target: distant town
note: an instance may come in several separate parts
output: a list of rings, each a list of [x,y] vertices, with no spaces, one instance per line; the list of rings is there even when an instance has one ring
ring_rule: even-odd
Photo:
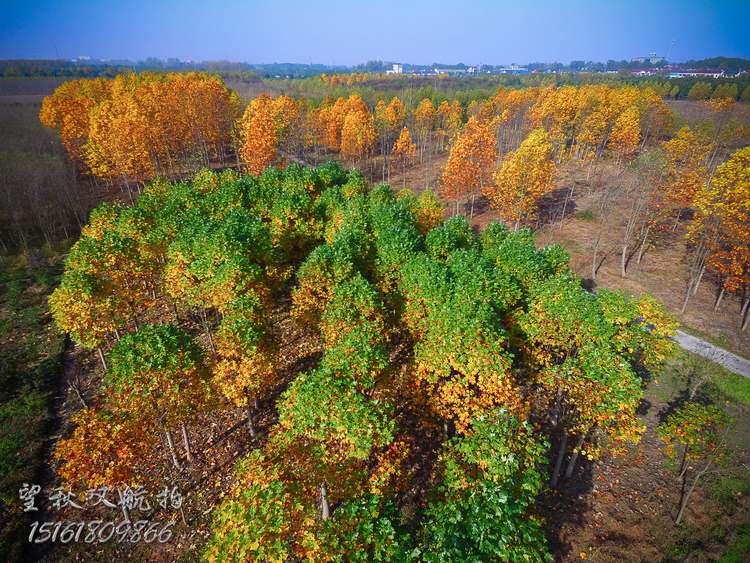
[[[681,63],[669,63],[666,57],[651,53],[628,60],[600,62],[578,60],[565,64],[559,62],[520,64],[516,63],[497,65],[479,63],[474,65],[436,63],[425,65],[376,60],[350,67],[320,64],[277,63],[253,64],[244,62],[216,61],[195,61],[170,58],[164,60],[153,57],[135,61],[124,59],[120,60],[100,59],[90,55],[81,55],[75,58],[47,60],[28,60],[24,59],[0,61],[0,76],[7,77],[36,76],[73,77],[95,75],[104,76],[133,71],[138,72],[151,70],[166,71],[251,72],[262,78],[302,78],[328,73],[364,73],[395,74],[407,76],[447,76],[514,75],[565,73],[618,74],[624,78],[631,76],[657,76],[676,79],[685,77],[724,78],[737,77],[750,72],[750,60],[737,58],[717,57],[697,61],[691,60]]]

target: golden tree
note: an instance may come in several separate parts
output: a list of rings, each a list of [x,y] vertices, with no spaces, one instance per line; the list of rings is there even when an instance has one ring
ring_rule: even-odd
[[[258,176],[269,166],[283,163],[278,150],[277,126],[271,116],[270,103],[265,105],[261,103],[254,108],[254,114],[249,121],[245,134],[245,142],[240,151],[249,171]],[[246,113],[246,118],[250,110],[250,106]]]
[[[555,167],[551,159],[554,148],[545,129],[540,128],[531,132],[519,149],[506,155],[499,171],[494,176],[494,185],[488,186],[484,192],[507,221],[515,221],[515,229],[518,229],[522,221],[532,219],[539,198],[553,187]]]
[[[639,144],[641,131],[638,111],[635,106],[631,106],[621,114],[615,123],[612,132],[609,137],[608,147],[617,153],[617,166],[624,159],[631,159]]]
[[[371,153],[375,138],[375,131],[373,118],[363,100],[357,95],[352,95],[348,102],[348,110],[341,131],[341,153],[343,158],[350,162],[367,157]]]
[[[467,124],[464,132],[453,145],[441,180],[441,196],[455,200],[457,209],[460,198],[471,194],[472,198],[471,216],[473,216],[474,197],[477,191],[481,193],[485,186],[489,185],[496,156],[497,146],[495,138],[488,130],[485,124],[472,117]]]
[[[393,158],[396,168],[402,175],[404,189],[406,185],[406,173],[408,169],[413,162],[417,152],[416,148],[413,142],[408,128],[404,127],[393,150]]]

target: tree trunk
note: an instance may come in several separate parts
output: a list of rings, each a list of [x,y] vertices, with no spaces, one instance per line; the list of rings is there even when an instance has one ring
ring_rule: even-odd
[[[330,509],[327,497],[327,492],[326,483],[322,483],[320,491],[321,501],[321,516],[323,521],[326,521],[330,516]]]
[[[101,347],[97,347],[97,351],[100,359],[105,371],[108,369],[108,366],[104,355]]]
[[[254,425],[254,421],[255,409],[248,399],[247,409],[248,423],[248,429],[252,438],[256,438],[256,430]]]
[[[640,264],[645,248],[647,240],[648,235],[650,230],[650,224],[646,229],[643,240],[640,247],[637,260],[637,264]]]
[[[592,260],[592,280],[596,280],[596,271],[597,273],[596,261],[598,250],[598,245],[599,247],[598,240],[594,247],[594,250]]]
[[[566,210],[568,203],[572,198],[574,192],[575,182],[573,179],[573,185],[568,193],[564,202],[563,208],[560,220],[560,224],[559,229],[561,230],[563,226],[563,222],[565,217]]]
[[[186,454],[186,458],[188,463],[192,462],[192,458],[188,433],[185,423],[181,424],[182,430],[183,438]]]
[[[577,458],[580,450],[583,444],[585,437],[585,433],[582,433],[579,437],[566,470],[565,477],[569,479],[572,475]]]
[[[722,286],[718,296],[714,307],[714,311],[718,311],[719,308],[723,297],[725,292],[725,287],[723,284]]]
[[[564,432],[556,462],[554,470],[551,479],[550,484],[553,488],[556,486],[558,481],[559,475],[566,449],[568,437],[567,433]]]
[[[623,246],[621,258],[621,277],[626,277],[626,256],[627,252],[628,244],[624,244]]]
[[[166,435],[168,444],[172,458],[172,460],[176,468],[180,469],[180,463],[176,453],[176,449],[175,449],[173,437],[170,430],[166,429]]]
[[[697,280],[694,286],[693,291],[693,295],[697,294],[697,292],[703,276],[705,272],[706,267],[705,260],[704,263],[701,269]]]
[[[698,472],[690,488],[682,501],[678,515],[675,524],[679,524],[682,518],[684,511],[695,488],[698,482],[708,471],[714,459],[719,451],[723,446],[727,436],[732,426],[731,424],[727,426],[721,440],[709,457],[707,462],[700,472]]]
[[[740,312],[740,316],[743,317],[747,311],[750,304],[750,295],[748,295],[745,299]]]
[[[692,286],[689,286],[685,296],[681,310],[681,314],[684,314],[688,304],[691,293]]]
[[[212,352],[216,352],[215,346],[211,331],[205,306],[202,306],[200,314],[202,321],[203,326],[209,340],[209,344]]]

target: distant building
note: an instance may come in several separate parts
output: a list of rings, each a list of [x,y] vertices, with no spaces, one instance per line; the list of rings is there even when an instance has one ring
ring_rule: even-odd
[[[629,69],[632,74],[638,76],[652,76],[657,75],[663,72],[663,68],[653,68],[649,69]]]
[[[82,55],[78,57],[79,62],[80,61],[86,61],[91,60],[91,57],[86,55]]]
[[[434,72],[439,75],[463,75],[468,73],[468,69],[444,69],[434,68]]]
[[[725,76],[724,70],[715,70],[693,69],[683,69],[678,71],[674,71],[670,73],[670,78],[698,77],[709,78],[717,78]]]
[[[658,56],[654,53],[650,53],[648,56],[642,57],[637,57],[633,59],[633,62],[645,63],[649,63],[653,64],[663,62],[666,60],[664,56]]]
[[[386,70],[386,74],[403,74],[403,65],[401,64],[393,64],[393,69],[391,70]]]
[[[528,69],[515,64],[513,64],[508,67],[497,69],[496,68],[495,73],[500,74],[528,74]]]

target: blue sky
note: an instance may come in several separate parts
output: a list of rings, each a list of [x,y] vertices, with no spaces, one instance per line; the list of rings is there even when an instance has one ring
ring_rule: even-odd
[[[99,0],[3,1],[0,10],[0,58],[56,58],[56,50],[62,58],[74,58],[83,55],[104,59],[178,58],[184,60],[224,59],[254,63],[288,62],[351,65],[373,60],[420,64],[442,63],[493,64],[548,62],[627,60],[653,52],[666,57],[671,39],[675,40],[669,59],[674,62],[720,56],[750,58],[750,1],[701,2],[693,0],[576,0],[562,1],[540,0],[430,0],[380,0],[373,2],[334,0],[272,0],[267,2],[218,0],[208,2],[164,0]]]

